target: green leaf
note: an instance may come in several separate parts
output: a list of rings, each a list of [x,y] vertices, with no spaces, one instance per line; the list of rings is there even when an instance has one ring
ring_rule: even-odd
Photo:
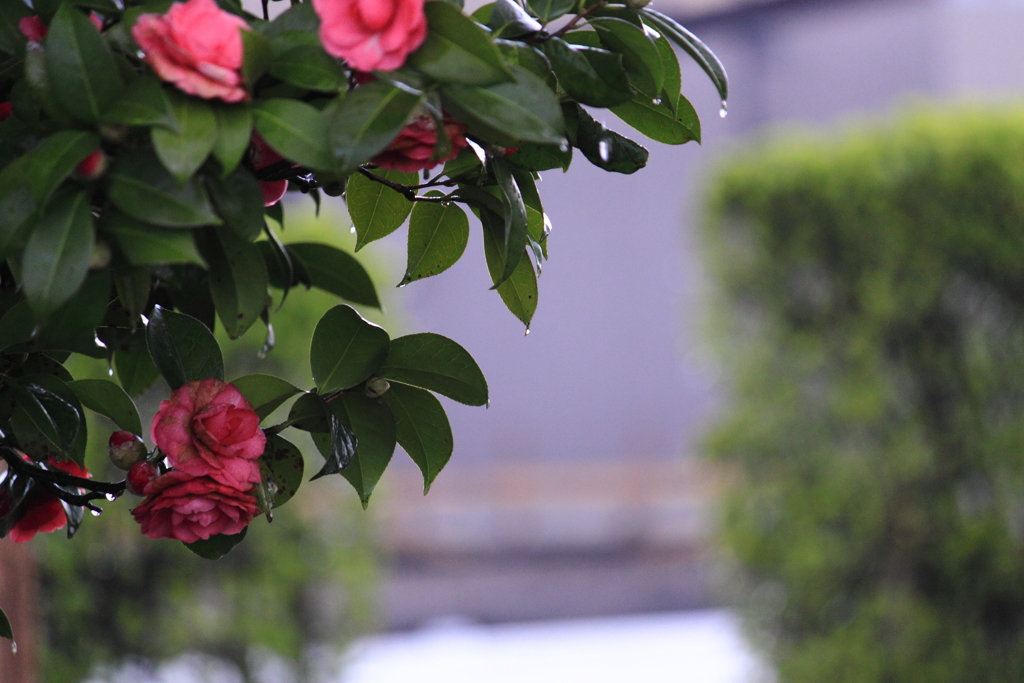
[[[252,134],[253,116],[251,108],[245,104],[214,103],[214,112],[217,122],[217,138],[212,151],[213,155],[220,163],[226,176],[234,171],[248,149]]]
[[[642,27],[623,19],[610,17],[588,19],[591,26],[595,28],[604,46],[623,57],[623,64],[629,77],[630,83],[640,92],[652,99],[660,99],[664,81],[664,72],[660,53],[654,42]]]
[[[51,135],[31,153],[28,174],[28,181],[34,197],[40,204],[44,204],[50,196],[73,171],[84,158],[99,147],[100,137],[91,132],[63,130]]]
[[[99,227],[103,232],[113,236],[122,253],[134,265],[156,265],[168,263],[193,263],[204,265],[195,245],[192,232],[188,230],[162,228],[134,219],[115,209],[111,209],[104,214]]]
[[[440,273],[453,265],[464,253],[468,241],[469,229],[468,218],[463,210],[453,203],[446,204],[418,202],[413,208],[410,220],[407,251],[408,255],[406,272],[400,284],[404,284]]]
[[[13,630],[10,622],[6,614],[0,608],[0,637],[2,637],[13,641],[14,639]]]
[[[502,204],[504,212],[504,238],[501,249],[504,266],[500,279],[494,284],[498,286],[510,277],[518,265],[528,240],[528,221],[526,207],[519,187],[505,158],[494,158],[491,163],[492,169],[502,195]]]
[[[395,419],[386,405],[379,399],[371,399],[361,394],[343,394],[329,404],[332,411],[351,428],[357,440],[356,454],[341,473],[357,491],[364,508],[368,505],[371,494],[391,459],[397,442]]]
[[[334,171],[340,175],[345,175],[383,150],[396,138],[423,99],[423,93],[379,80],[355,88],[324,113],[330,119],[329,143],[334,159]]]
[[[453,451],[453,438],[449,422],[441,403],[429,392],[422,389],[395,383],[381,396],[394,416],[398,443],[418,466],[423,474],[425,495],[428,491],[433,481],[449,460]]]
[[[181,183],[187,181],[202,165],[213,149],[218,137],[217,119],[212,106],[206,101],[187,96],[170,90],[173,94],[171,102],[178,128],[177,132],[161,127],[152,127],[151,138],[156,153],[166,169]]]
[[[514,38],[536,33],[542,29],[541,24],[531,17],[516,0],[495,0],[490,15],[487,20],[487,26],[493,30],[495,37]]]
[[[676,145],[692,141],[700,142],[700,124],[696,112],[685,97],[680,96],[675,109],[663,101],[657,105],[645,96],[638,95],[631,102],[611,108],[612,112],[639,132],[656,141]]]
[[[159,371],[148,352],[136,352],[117,348],[114,352],[114,366],[119,383],[130,397],[138,397],[156,381],[160,375]]]
[[[488,391],[486,379],[473,358],[465,349],[452,340],[434,333],[419,333],[393,339],[387,358],[376,372],[377,376],[390,381],[406,384],[439,393],[459,402],[470,405],[485,405],[488,399]]]
[[[562,144],[564,140],[564,124],[559,104],[554,94],[540,78],[521,66],[510,66],[517,81],[484,88],[452,84],[441,87],[444,108],[469,127],[470,133],[504,147],[513,147],[523,142]]]
[[[534,74],[553,90],[557,86],[557,80],[552,72],[551,65],[544,53],[534,46],[518,41],[498,39],[495,43],[501,52],[507,64],[519,66]]]
[[[52,97],[71,115],[86,124],[95,123],[104,111],[114,103],[122,93],[124,85],[112,54],[99,32],[85,14],[75,8],[69,2],[61,5],[49,26],[48,34],[45,40],[46,50],[46,66]]]
[[[272,48],[269,38],[255,31],[241,30],[241,34],[243,46],[243,55],[242,74],[246,84],[251,88],[267,70],[272,58]]]
[[[100,119],[101,123],[108,124],[132,126],[159,126],[174,131],[178,129],[170,101],[159,79],[152,76],[145,75],[136,78],[127,88],[122,96],[106,109]]]
[[[269,416],[273,411],[294,395],[302,391],[286,381],[275,376],[264,374],[250,374],[236,379],[231,382],[251,404],[253,409],[262,420]]]
[[[26,246],[22,262],[22,283],[29,305],[38,319],[44,320],[73,296],[85,279],[88,270],[94,244],[93,220],[87,192],[64,195],[53,202],[39,219]]]
[[[47,444],[37,443],[35,432],[43,437],[58,455],[63,449],[61,435],[53,418],[41,401],[37,393],[24,386],[18,381],[11,381],[6,384],[14,395],[15,404],[12,419],[12,428],[23,450],[36,459],[44,459],[51,454],[40,454],[40,450],[48,450]],[[44,391],[40,388],[36,387],[40,394]],[[70,405],[66,408],[71,409]]]
[[[278,508],[290,500],[294,495],[301,484],[304,470],[304,459],[301,452],[295,445],[278,435],[270,435],[267,440],[267,445],[261,460],[272,478],[276,491],[273,500],[273,507]]]
[[[598,107],[606,107],[627,102],[632,96],[626,72],[622,67],[622,57],[600,49],[584,47],[573,47],[559,38],[552,38],[544,44],[544,50],[551,63],[559,82],[568,94],[581,103]]]
[[[316,326],[311,343],[310,360],[313,378],[320,392],[324,394],[337,390],[348,389],[361,383],[374,373],[388,355],[391,340],[384,329],[365,320],[352,307],[345,305],[337,305],[325,313]]]
[[[268,283],[265,265],[259,249],[253,244],[224,229],[208,228],[196,233],[197,245],[204,259],[209,265],[210,288],[217,314],[231,339],[237,339],[256,322],[267,305],[267,291]]]
[[[596,120],[584,108],[579,108],[576,145],[591,163],[606,171],[630,174],[646,166],[649,155],[648,151],[640,145],[612,131]]]
[[[256,130],[271,147],[283,156],[298,164],[317,170],[331,170],[334,163],[327,150],[328,122],[318,109],[301,101],[288,99],[271,99],[261,103],[254,111]]]
[[[663,34],[654,41],[660,55],[665,76],[662,92],[662,99],[668,103],[673,110],[675,110],[681,93],[681,77],[680,66],[675,51],[670,42]]]
[[[231,229],[234,235],[247,242],[251,242],[261,235],[265,225],[263,199],[259,183],[251,171],[240,166],[224,178],[215,175],[206,177],[206,186],[217,210],[227,227]]]
[[[247,532],[247,527],[240,532],[233,535],[217,534],[205,540],[201,540],[191,543],[183,543],[191,552],[205,559],[216,560],[224,556],[243,540]]]
[[[147,328],[147,344],[154,363],[173,391],[189,381],[201,381],[209,378],[224,379],[224,366],[220,347],[210,330],[197,319],[156,306],[152,311]]]
[[[127,215],[142,221],[166,227],[192,227],[206,225],[219,225],[221,221],[214,211],[204,189],[196,177],[191,178],[183,186],[179,184],[152,152],[145,150],[138,150],[120,155],[115,162],[109,176],[108,195],[112,202]]]
[[[118,264],[112,269],[119,306],[133,322],[139,320],[140,315],[146,310],[152,288],[153,280],[150,271],[143,267]]]
[[[125,391],[117,384],[109,380],[101,379],[83,379],[70,382],[69,386],[84,406],[111,419],[121,428],[137,435],[143,435],[141,420],[135,404]]]
[[[537,307],[538,290],[535,272],[529,258],[522,258],[512,276],[500,284],[496,289],[508,309],[528,327]],[[503,271],[503,262],[500,252],[500,247],[503,235],[487,223],[484,223],[484,242],[485,256],[492,281],[497,281]]]
[[[270,39],[290,31],[294,31],[315,34],[319,31],[320,21],[311,4],[307,3],[293,5],[281,14],[267,26],[266,34]]]
[[[24,333],[24,326],[29,326],[30,334],[14,341],[26,343],[17,351],[24,352],[61,350],[76,352],[93,357],[103,357],[105,350],[95,344],[95,328],[102,321],[109,299],[110,279],[108,270],[97,270],[91,272],[71,299],[58,309],[36,330],[38,322],[29,309],[27,301],[20,302],[10,309],[3,319],[5,343]],[[7,337],[8,329],[15,330],[11,337]]]
[[[414,203],[395,190],[379,182],[369,179],[361,173],[355,173],[349,179],[345,195],[348,211],[355,227],[357,236],[356,252],[371,241],[383,238],[398,229],[409,215]],[[418,181],[417,174],[391,170],[380,169],[371,173],[398,184],[413,185]]]
[[[28,171],[31,165],[30,155],[18,159],[6,166],[0,173],[0,258],[5,258],[22,246],[26,231],[32,222],[30,219],[36,211],[38,205],[28,184]]]
[[[315,243],[293,243],[285,246],[293,261],[298,261],[302,268],[309,276],[312,286],[357,304],[380,308],[380,303],[370,276],[360,263],[351,255],[330,245]]]
[[[335,92],[347,86],[347,76],[343,68],[318,45],[299,45],[287,50],[274,58],[269,70],[270,75],[283,81],[305,89],[328,92]]]
[[[325,459],[325,463],[319,472],[312,477],[311,481],[327,475],[339,473],[350,464],[355,456],[358,442],[353,432],[347,425],[347,415],[340,404],[333,410],[321,401],[322,412],[326,415],[325,419],[330,428],[326,432],[316,431],[311,433],[311,437],[321,454]],[[345,422],[338,416],[340,414],[345,416]]]
[[[528,4],[543,25],[562,16],[571,10],[576,3],[576,0],[528,0]]]
[[[26,4],[20,0],[0,0],[0,52],[13,56],[21,55],[25,48],[26,39],[18,28],[18,21],[32,13]],[[0,636],[4,636],[1,631]]]
[[[84,453],[85,440],[78,437],[81,430],[83,434],[84,423],[78,401],[63,381],[54,376],[37,375],[23,377],[8,383],[15,394],[16,404],[12,424],[22,449],[35,459],[43,460],[49,457],[71,458],[81,466]]]
[[[500,53],[485,30],[454,6],[445,2],[429,2],[423,5],[428,24],[428,32],[425,41],[408,59],[409,64],[439,82],[483,86],[512,81],[513,77],[504,63]]]
[[[678,45],[691,56],[705,72],[717,89],[723,104],[728,98],[728,79],[724,66],[714,53],[696,36],[668,16],[653,10],[646,8],[640,11],[644,19]]]

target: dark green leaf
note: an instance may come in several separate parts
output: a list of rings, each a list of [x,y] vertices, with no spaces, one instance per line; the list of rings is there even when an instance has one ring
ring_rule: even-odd
[[[372,281],[363,266],[350,254],[329,245],[314,243],[295,243],[286,245],[287,249],[293,260],[297,260],[308,275],[313,286],[354,303],[379,308],[380,304]]]
[[[150,354],[158,370],[173,390],[190,381],[201,381],[209,378],[224,379],[224,367],[220,347],[210,330],[197,319],[156,306],[152,311],[147,328],[147,341]]]
[[[275,57],[270,66],[269,72],[271,76],[305,89],[329,92],[334,92],[347,86],[347,76],[343,68],[318,45],[298,45]]]
[[[121,428],[137,435],[143,435],[141,420],[134,402],[119,385],[109,380],[101,379],[83,379],[70,382],[69,386],[85,407],[111,419]]]
[[[486,24],[493,30],[496,37],[513,38],[535,33],[541,30],[542,26],[532,17],[514,0],[496,0]]]
[[[124,256],[134,265],[155,265],[169,263],[189,263],[204,264],[195,246],[192,231],[187,230],[163,228],[142,222],[126,215],[115,209],[106,212],[100,224],[100,229],[113,237]]]
[[[410,65],[440,82],[457,83],[484,86],[513,80],[498,51],[487,32],[453,5],[443,2],[429,2],[423,5],[429,28],[425,41],[408,59]]]
[[[728,79],[724,66],[713,52],[693,34],[668,16],[645,7],[641,12],[645,20],[649,21],[655,29],[662,33],[678,45],[692,57],[711,79],[717,90],[723,103],[728,99]]]
[[[419,467],[424,477],[424,495],[428,492],[433,481],[449,460],[453,450],[453,438],[449,422],[443,407],[437,399],[427,391],[397,383],[381,396],[394,415],[398,443]]]
[[[36,44],[30,42],[25,53],[25,76],[30,88],[33,97],[43,111],[60,126],[69,128],[79,126],[80,122],[72,118],[57,101],[54,95],[47,64],[46,51]]]
[[[256,243],[264,260],[267,271],[269,285],[283,290],[282,303],[292,287],[303,284],[308,288],[312,286],[309,276],[302,265],[292,258],[284,245],[273,231],[268,228],[266,232],[268,239]]]
[[[250,107],[244,104],[227,104],[217,103],[214,107],[214,111],[217,121],[217,139],[213,148],[213,155],[221,164],[224,175],[230,174],[237,166],[248,149],[252,135],[253,116]]]
[[[259,249],[253,244],[224,229],[208,228],[196,233],[197,246],[209,266],[210,289],[218,316],[231,339],[238,338],[256,322],[267,305],[267,291],[268,283],[265,265]]]
[[[6,614],[0,608],[0,637],[2,637],[13,641],[14,639],[13,630],[10,622]]]
[[[442,87],[442,96],[445,108],[468,127],[471,133],[500,146],[513,147],[523,142],[562,144],[564,140],[564,123],[558,102],[554,94],[540,78],[521,66],[512,66],[511,69],[516,78],[515,82],[482,88],[452,84]]]
[[[30,157],[26,156],[12,162],[0,172],[0,258],[6,258],[22,245],[27,229],[32,222],[30,218],[39,207],[28,184],[28,171],[31,165]]]
[[[685,97],[680,96],[674,110],[668,103],[663,101],[656,105],[645,96],[639,95],[628,103],[610,108],[618,117],[641,133],[654,140],[668,144],[683,144],[690,141],[700,142],[700,124],[696,112]]]
[[[210,103],[193,97],[189,97],[172,90],[171,102],[178,128],[177,132],[161,127],[152,127],[151,138],[156,153],[166,169],[182,184],[189,179],[204,162],[213,149],[218,137],[217,119]]]
[[[58,309],[44,322],[31,340],[27,340],[19,350],[24,352],[61,350],[81,353],[93,357],[104,357],[104,350],[95,343],[95,327],[101,322],[108,303],[110,286],[109,272],[105,270],[95,270],[90,273],[75,295]],[[29,319],[36,320],[27,310],[13,326],[16,330]],[[27,302],[21,302],[7,313],[12,316],[23,305],[28,308]],[[3,320],[7,323],[7,315]]]
[[[243,55],[242,74],[247,85],[251,88],[267,70],[270,64],[272,56],[272,50],[269,38],[255,31],[241,30],[243,46]]]
[[[144,267],[119,265],[112,269],[117,293],[118,302],[133,324],[139,320],[139,315],[145,312],[149,299],[152,287],[152,277],[149,271]]]
[[[16,380],[6,383],[14,396],[15,406],[12,418],[12,426],[23,450],[36,459],[44,459],[51,454],[56,455],[62,451],[62,439],[54,420],[36,393]],[[50,444],[53,453],[40,454],[40,450],[47,449],[47,444],[36,443],[36,432]],[[73,410],[69,404],[68,409]]]
[[[26,40],[24,36],[18,28],[18,23],[21,18],[31,15],[31,11],[25,3],[20,0],[0,0],[0,53],[5,53],[12,56],[21,55],[24,51]],[[0,636],[9,637],[9,635],[5,636],[1,631]]]
[[[244,167],[238,168],[227,177],[210,176],[206,177],[206,186],[217,210],[227,227],[231,229],[236,236],[247,242],[252,242],[260,235],[264,228],[263,198],[259,183],[251,171]]]
[[[350,427],[357,441],[356,453],[349,464],[340,472],[356,490],[365,509],[376,485],[391,459],[397,442],[395,420],[390,410],[380,399],[371,399],[361,394],[344,394],[329,404],[333,412]]]
[[[94,243],[93,219],[87,192],[64,195],[53,202],[43,214],[34,229],[25,249],[22,265],[22,284],[30,306],[38,319],[44,320],[73,296],[85,279],[88,270]]]
[[[663,34],[654,41],[661,57],[663,70],[665,75],[662,93],[662,99],[668,103],[673,110],[675,110],[681,93],[681,74],[678,59],[670,41]]]
[[[545,24],[569,12],[576,3],[576,0],[528,0],[529,6],[538,17],[541,23]]]
[[[34,198],[43,205],[50,196],[75,169],[78,164],[99,146],[99,136],[90,132],[65,130],[53,134],[34,150],[30,156],[30,161],[28,182],[33,192]]]
[[[325,459],[325,463],[319,472],[312,477],[311,481],[327,475],[340,473],[344,469],[349,466],[355,456],[358,445],[358,441],[347,423],[347,415],[340,403],[332,409],[325,404],[321,402],[322,411],[325,415],[329,429],[325,432],[312,432],[311,437],[320,452]],[[344,421],[339,415],[344,417]]]
[[[304,468],[304,460],[301,452],[295,445],[278,435],[268,436],[266,448],[261,460],[272,478],[276,491],[273,498],[273,508],[280,507],[292,498],[301,484]]]
[[[391,348],[387,358],[375,374],[381,378],[437,392],[467,405],[484,405],[488,399],[487,384],[483,374],[473,358],[465,349],[452,340],[440,335],[431,333],[420,333],[397,338],[391,342]]]
[[[273,99],[262,102],[255,110],[255,128],[267,143],[278,153],[296,163],[317,170],[331,170],[333,162],[327,150],[328,122],[318,109],[301,101],[286,99]]]
[[[110,172],[108,188],[108,196],[117,207],[133,218],[165,227],[190,227],[221,224],[221,220],[216,214],[200,182],[194,177],[181,186],[152,153],[144,149],[119,155]]]
[[[150,387],[159,377],[159,371],[148,352],[135,352],[116,348],[114,352],[114,365],[118,381],[128,395],[132,397],[137,397]]]
[[[661,56],[652,39],[641,26],[619,18],[605,17],[588,19],[590,25],[595,28],[604,46],[623,57],[623,64],[629,77],[630,83],[641,93],[646,95],[651,99],[660,99],[664,80],[664,74]]]
[[[122,96],[111,105],[102,115],[101,123],[134,126],[159,126],[173,131],[177,130],[177,123],[168,97],[159,79],[151,76],[141,76],[132,81]]]
[[[508,163],[504,158],[494,158],[491,163],[493,172],[502,196],[504,231],[504,237],[501,248],[501,254],[504,266],[500,279],[494,284],[498,286],[510,277],[518,265],[528,240],[528,221],[526,209],[521,192]]]
[[[559,38],[552,38],[544,44],[544,48],[560,84],[568,94],[581,103],[599,107],[606,107],[623,103],[631,99],[632,95],[626,73],[622,65],[621,56],[600,49],[584,47],[573,47]]]
[[[231,382],[251,404],[253,409],[262,420],[291,397],[302,391],[286,381],[275,376],[264,374],[251,374],[236,379]]]
[[[289,412],[288,421],[292,427],[300,430],[318,434],[329,434],[331,430],[327,409],[323,399],[319,394],[311,391],[302,394],[293,404]]]
[[[9,383],[16,396],[16,409],[12,419],[15,433],[23,449],[33,458],[42,459],[53,456],[72,459],[81,465],[84,454],[84,440],[78,438],[80,430],[84,428],[84,423],[77,399],[64,382],[53,376],[38,375],[24,377]],[[47,445],[38,439],[33,430],[53,446],[56,452],[51,452]],[[21,417],[28,418],[27,424]]]
[[[649,154],[645,148],[609,129],[594,119],[585,109],[579,108],[576,145],[591,163],[607,171],[630,174],[644,167],[647,162]]]
[[[522,258],[513,275],[497,287],[497,291],[508,309],[528,327],[536,309],[538,291],[535,271],[529,258]],[[485,221],[484,226],[484,250],[489,272],[493,281],[497,281],[503,271],[503,262],[500,252],[503,234]]]
[[[386,330],[365,320],[351,306],[339,305],[327,311],[316,326],[311,343],[310,359],[313,378],[322,394],[356,386],[374,373],[388,355],[390,340]]]
[[[435,275],[452,266],[463,254],[468,241],[469,227],[468,218],[462,209],[453,203],[446,204],[418,202],[413,208],[410,220],[407,251],[408,255],[407,268],[401,284],[406,284],[410,282]]]
[[[351,173],[358,166],[385,149],[398,135],[423,99],[423,93],[381,81],[375,81],[358,87],[349,93],[333,107],[325,111],[325,116],[330,118],[329,142],[334,158],[334,171],[340,175]]]
[[[298,31],[306,33],[315,34],[319,31],[320,21],[311,4],[307,3],[293,5],[279,16],[267,26],[266,35],[271,38],[290,31]]]
[[[511,65],[517,65],[533,73],[552,89],[556,87],[557,81],[552,71],[550,62],[543,52],[531,45],[517,41],[497,39],[495,42],[507,63]]]
[[[247,528],[234,535],[217,534],[205,540],[201,540],[191,543],[183,543],[184,546],[197,555],[205,559],[216,560],[224,556],[243,540],[247,532]]]
[[[46,65],[52,96],[67,112],[84,123],[92,124],[119,98],[124,86],[112,54],[98,31],[85,14],[74,8],[69,2],[61,5],[49,26],[49,31],[45,41],[46,49]]]
[[[345,196],[349,214],[356,229],[357,239],[355,250],[357,251],[370,242],[385,237],[398,229],[409,215],[414,203],[395,190],[379,182],[373,180],[357,172],[350,177]],[[391,170],[380,169],[371,173],[398,184],[413,185],[418,181],[417,174]]]

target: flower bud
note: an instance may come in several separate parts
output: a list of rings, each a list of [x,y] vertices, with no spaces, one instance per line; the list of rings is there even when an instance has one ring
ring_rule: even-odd
[[[146,450],[143,442],[140,437],[124,430],[112,433],[108,443],[108,450],[110,458],[114,465],[123,470],[128,470],[138,463],[146,458]]]
[[[105,173],[108,165],[108,157],[101,149],[97,148],[82,160],[76,167],[76,174],[81,179],[89,181],[97,179]]]
[[[112,257],[112,253],[109,245],[101,241],[97,241],[94,245],[89,264],[89,269],[99,269],[106,268],[110,263]]]
[[[127,479],[128,490],[135,495],[144,496],[144,491],[147,485],[152,481],[157,478],[158,474],[157,468],[151,463],[147,462],[137,462],[128,470]]]
[[[384,379],[376,377],[373,377],[367,381],[364,388],[365,395],[370,398],[376,398],[382,395],[389,390],[390,384]]]
[[[2,122],[9,118],[13,113],[13,107],[11,102],[0,102],[0,122]]]

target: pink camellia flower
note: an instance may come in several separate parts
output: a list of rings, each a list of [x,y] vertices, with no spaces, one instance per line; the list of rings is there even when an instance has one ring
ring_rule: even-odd
[[[163,401],[152,421],[151,439],[167,457],[172,467],[194,477],[208,476],[225,485],[240,490],[248,490],[251,484],[262,480],[256,459],[262,456],[267,438],[259,426],[259,418],[249,403],[233,385],[212,378],[198,382],[189,382],[173,392],[170,399]]]
[[[209,477],[194,477],[182,471],[171,471],[149,482],[144,489],[146,499],[132,511],[135,520],[141,524],[141,532],[152,539],[169,538],[191,543],[219,534],[233,535],[242,531],[252,520],[258,510],[255,498],[249,493],[221,483]]]
[[[284,158],[269,146],[258,134],[254,133],[252,137],[251,158],[253,168],[257,171],[283,160]],[[288,180],[279,180],[277,181],[260,181],[260,185],[265,207],[273,206],[283,197],[288,187]]]
[[[145,60],[161,78],[175,85],[184,92],[207,99],[219,98],[227,102],[237,102],[249,99],[240,71],[243,61],[243,44],[240,30],[249,30],[249,26],[242,18],[220,9],[214,0],[189,0],[183,3],[174,3],[165,15],[144,14],[139,17],[132,29],[132,36],[145,52]]]
[[[327,53],[345,60],[352,68],[360,71],[395,70],[403,64],[407,56],[418,48],[426,38],[427,24],[423,8],[425,0],[312,0],[314,9],[321,19],[320,38]]]
[[[59,499],[50,493],[37,489],[28,494],[21,517],[9,531],[8,536],[15,544],[29,541],[38,533],[53,532],[66,526],[66,515]],[[50,457],[48,464],[75,476],[86,478],[90,476],[86,469],[69,460],[59,461]],[[0,516],[5,516],[12,506],[6,488],[0,490]],[[25,460],[29,460],[28,456],[23,456]]]
[[[136,495],[142,496],[148,484],[156,479],[159,475],[157,469],[152,463],[146,462],[137,462],[129,468],[126,478],[127,486],[128,490]]]
[[[48,33],[48,29],[39,16],[34,15],[21,18],[18,23],[18,27],[20,31],[29,41],[38,42],[42,42]]]
[[[452,145],[451,153],[442,158],[432,159],[437,141],[437,132],[434,120],[429,115],[420,115],[405,127],[394,141],[382,152],[371,161],[382,168],[408,172],[417,172],[424,169],[428,169],[455,158],[461,149],[467,146],[465,135],[466,129],[464,125],[445,118],[444,127]]]

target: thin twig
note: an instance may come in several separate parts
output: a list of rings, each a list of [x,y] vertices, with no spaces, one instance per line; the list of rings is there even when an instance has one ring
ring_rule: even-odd
[[[596,10],[607,4],[607,0],[603,0],[596,3],[582,12],[576,15],[570,22],[554,33],[552,37],[557,37],[561,38],[564,34],[574,29],[580,21]]]

